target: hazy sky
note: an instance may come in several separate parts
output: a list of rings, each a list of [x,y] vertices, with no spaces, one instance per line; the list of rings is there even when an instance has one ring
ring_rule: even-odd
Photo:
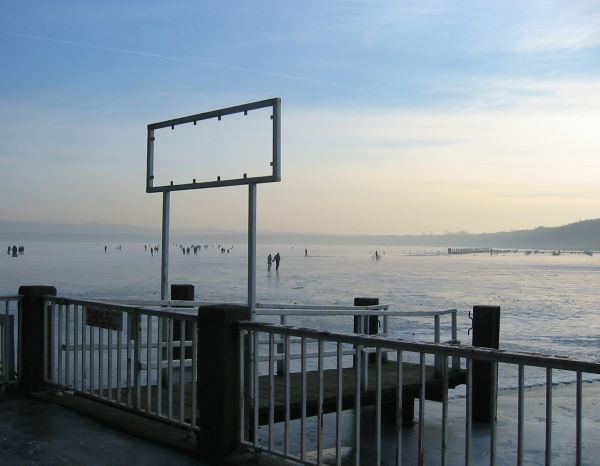
[[[461,1],[175,1],[29,2],[5,2],[0,17],[0,196],[0,220],[78,223],[82,222],[123,223],[159,227],[162,195],[145,193],[147,123],[275,96],[282,97],[282,182],[258,187],[258,217],[260,229],[306,232],[395,234],[466,230],[475,232],[557,225],[581,219],[600,217],[600,1]],[[268,172],[270,132],[267,112],[157,135],[157,176],[167,180],[213,179],[216,174]],[[172,194],[172,227],[245,228],[248,188],[234,187]]]

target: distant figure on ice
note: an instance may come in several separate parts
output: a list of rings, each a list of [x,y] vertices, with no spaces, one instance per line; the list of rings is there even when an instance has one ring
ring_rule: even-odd
[[[377,261],[381,259],[381,256],[379,255],[377,250],[376,249],[374,256]]]
[[[279,252],[274,256],[274,260],[276,265],[276,271],[278,271],[280,263],[280,256]]]
[[[9,245],[8,247],[7,254],[10,255],[11,253],[11,246]]]
[[[107,247],[105,244],[104,249],[105,255],[107,252]]]
[[[269,271],[271,270],[272,260],[273,262],[272,256],[270,253],[267,258],[267,262],[268,270]]]
[[[17,247],[18,246],[14,245],[12,247],[12,257],[18,257]]]
[[[309,256],[308,255],[307,248],[305,248],[305,257]]]

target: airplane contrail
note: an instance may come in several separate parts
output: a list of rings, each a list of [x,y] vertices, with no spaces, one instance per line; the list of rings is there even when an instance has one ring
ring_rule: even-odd
[[[211,67],[262,75],[267,76],[294,80],[328,85],[331,86],[339,86],[339,84],[329,81],[294,75],[283,73],[267,71],[233,65],[190,59],[127,49],[105,46],[94,44],[35,35],[6,31],[2,31],[3,34],[27,39],[43,41],[74,46],[114,52],[175,62],[194,64]]]

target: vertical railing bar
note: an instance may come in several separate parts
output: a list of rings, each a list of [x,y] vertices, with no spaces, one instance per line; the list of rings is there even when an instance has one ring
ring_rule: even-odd
[[[168,380],[168,420],[172,419],[173,413],[173,363],[173,326],[174,322],[173,319],[167,319],[168,331],[168,372],[167,376]]]
[[[22,334],[23,330],[22,319],[23,312],[22,311],[22,301],[20,297],[16,304],[16,311],[17,315],[15,317],[17,324],[18,345],[17,346],[18,350],[17,363],[17,375],[20,379],[23,369],[23,343]]]
[[[116,378],[116,382],[117,402],[121,403],[122,401],[121,383],[122,379],[122,340],[123,328],[119,328],[121,329],[117,329],[117,353],[116,355],[117,359]]]
[[[552,436],[552,368],[548,367],[546,370],[546,411],[545,446],[545,466],[551,466]]]
[[[80,307],[74,303],[73,308],[73,313],[74,321],[73,325],[74,333],[74,338],[73,361],[73,389],[77,390],[79,375],[78,369],[79,365],[79,311]]]
[[[401,350],[397,350],[397,375],[396,398],[396,430],[397,434],[396,443],[396,465],[399,466],[402,464],[402,452],[403,416],[403,353]]]
[[[441,466],[446,466],[447,442],[447,432],[448,410],[448,357],[444,354],[442,358],[442,420],[441,443]]]
[[[362,360],[362,345],[356,345],[355,356],[356,375],[355,400],[355,466],[360,465],[360,437],[361,431],[360,427],[361,409],[361,388],[362,380],[361,382]]]
[[[132,317],[132,313],[128,311],[127,316],[127,329],[125,334],[126,338],[126,375],[127,397],[127,406],[131,407],[133,403],[132,402],[132,383],[131,379],[132,373],[131,345],[131,341],[132,333],[131,329]]]
[[[64,305],[59,304],[58,309],[58,314],[57,323],[58,321],[57,330],[57,348],[58,368],[57,381],[58,385],[61,385],[61,378],[63,381],[64,386],[64,374],[62,368],[63,364],[62,357],[63,353],[62,348],[63,341],[62,340],[62,329],[63,311]]]
[[[517,466],[523,466],[524,433],[524,365],[519,363],[518,368],[518,415],[517,438]]]
[[[239,351],[238,355],[239,359],[239,403],[240,409],[239,413],[240,423],[240,429],[239,436],[240,442],[246,442],[245,428],[246,424],[245,401],[245,348],[245,335],[244,330],[240,330],[239,337]],[[195,425],[194,418],[194,414],[192,409],[192,425]],[[195,368],[192,375],[192,382],[194,377]],[[195,348],[194,342],[191,347]],[[192,357],[194,359],[193,354]]]
[[[277,368],[276,373],[279,377],[284,374],[284,364],[285,364],[284,360],[278,358],[276,362],[276,366]],[[277,343],[276,350],[275,354],[278,355],[282,354],[284,350],[284,343]],[[280,316],[280,325],[287,325],[287,317],[285,314]],[[278,336],[278,341],[281,341],[282,335]]]
[[[93,395],[94,393],[94,378],[95,380],[94,373],[95,369],[94,358],[94,346],[95,342],[94,335],[94,328],[90,324],[89,329],[90,337],[89,354],[90,376],[89,380],[90,386],[89,385],[90,390],[90,394]]]
[[[467,381],[466,386],[466,396],[465,403],[466,409],[465,442],[465,466],[470,466],[472,459],[471,454],[472,456],[472,376],[473,360],[470,358],[466,358],[466,377]]]
[[[48,376],[49,368],[49,356],[52,352],[48,350],[48,328],[49,330],[48,321],[49,323],[48,315],[50,311],[50,307],[45,302],[43,306],[44,328],[43,340],[44,342],[44,380],[47,382],[51,382]],[[20,366],[18,371],[22,372],[22,368]],[[5,340],[8,336],[5,331]],[[8,314],[8,305],[6,311]],[[6,367],[5,365],[2,367]]]
[[[582,463],[582,406],[582,372],[577,370],[576,377],[576,466],[580,466]]]
[[[9,300],[4,301],[5,306],[4,313],[4,324],[2,324],[2,319],[0,319],[0,341],[2,344],[0,347],[0,365],[2,369],[0,372],[0,382],[8,382],[13,374],[8,374],[10,348],[9,347],[10,331],[13,331],[9,324]]]
[[[157,415],[160,416],[162,415],[162,387],[163,353],[164,349],[163,348],[164,326],[164,318],[160,316],[157,319],[157,339],[158,337],[157,346]]]
[[[457,309],[453,309],[451,315],[451,334],[452,342],[455,343],[458,341],[457,318]],[[452,357],[452,368],[456,370],[460,369],[460,357]]]
[[[103,393],[103,362],[104,356],[103,358],[104,348],[104,329],[100,327],[98,329],[98,337],[99,365],[99,369],[98,384],[99,394],[100,398],[104,398]]]
[[[323,432],[324,424],[323,426],[324,418],[323,408],[324,394],[324,376],[323,372],[324,368],[324,360],[323,355],[324,343],[323,339],[318,339],[318,397],[317,430],[318,428],[317,437],[317,464],[319,465],[323,464]]]
[[[152,347],[151,343],[152,337],[152,316],[147,314],[146,319],[146,409],[148,413],[152,412],[152,396],[151,373],[152,375],[151,364],[152,360],[151,353]]]
[[[259,380],[259,367],[258,363],[259,351],[259,340],[260,336],[259,332],[252,331],[251,335],[252,343],[252,351],[253,359],[252,364],[253,390],[254,395],[253,406],[253,442],[255,447],[259,447],[259,405],[260,401]]]
[[[181,423],[185,422],[185,358],[186,348],[185,344],[186,340],[185,335],[186,325],[185,327],[186,322],[184,319],[180,319],[180,362],[180,389],[179,393],[180,397],[180,405],[179,403],[180,414],[179,419]]]
[[[274,436],[274,380],[273,356],[274,352],[274,334],[270,331],[268,338],[269,343],[268,354],[268,372],[269,394],[269,409],[268,432],[268,447],[269,451],[273,451],[274,440],[273,436]]]
[[[363,347],[361,344],[361,348],[360,357],[363,359],[362,364],[362,371],[363,369],[362,378],[363,390],[366,391],[368,390],[368,375],[369,355],[363,351]],[[366,331],[366,323],[368,318],[367,316],[363,316],[359,318],[359,333],[363,335]]]
[[[420,382],[419,405],[419,415],[418,438],[418,462],[419,466],[423,466],[424,462],[424,444],[425,400],[426,369],[425,362],[425,353],[419,353],[420,359]]]
[[[388,316],[384,314],[383,319],[383,332],[384,336],[388,336],[389,334],[389,316]]]
[[[87,362],[86,347],[87,340],[86,335],[86,323],[87,309],[83,306],[81,306],[82,321],[81,326],[82,333],[81,337],[82,341],[82,347],[81,362],[82,366],[81,383],[81,391],[84,392],[86,391],[86,382],[89,382],[89,379],[86,375],[86,366]]]
[[[290,336],[285,334],[284,341],[284,399],[285,407],[284,430],[284,455],[287,456],[289,452],[289,446],[288,442],[290,417]]]
[[[300,438],[300,457],[303,462],[305,458],[305,440],[306,432],[305,430],[306,414],[307,380],[306,367],[306,338],[301,336],[301,415]]]
[[[197,408],[197,382],[198,384],[197,375],[197,350],[198,346],[197,335],[198,331],[197,326],[197,320],[194,320],[192,324],[192,372],[191,376],[192,384],[192,412],[191,417],[192,421],[192,426],[196,426]]]
[[[134,381],[136,394],[135,405],[137,409],[141,409],[141,387],[142,383],[141,376],[141,354],[142,332],[142,318],[143,314],[135,311],[134,318],[135,327],[134,354],[134,362],[133,367],[134,371]]]
[[[336,418],[336,462],[337,466],[341,466],[342,458],[341,442],[342,432],[342,412],[343,390],[343,343],[339,342],[337,344],[337,395]]]
[[[198,409],[196,406],[196,402],[198,379],[198,353],[197,355],[198,347],[198,322],[195,318],[192,322],[192,426],[196,426],[196,412]]]
[[[55,376],[56,367],[55,352],[55,339],[54,335],[56,307],[55,301],[52,301],[49,311],[49,323],[48,336],[49,340],[48,349],[50,356],[50,383],[58,383],[58,379]]]
[[[381,348],[377,346],[376,351],[376,462],[377,466],[381,466],[381,445],[382,441],[381,414],[382,392],[382,355]]]
[[[113,377],[113,365],[112,361],[113,357],[113,349],[112,345],[113,341],[113,330],[108,328],[107,333],[108,333],[107,340],[108,349],[107,354],[108,365],[107,372],[107,379],[108,383],[107,390],[107,399],[112,402]]]
[[[497,432],[497,422],[496,418],[497,406],[497,383],[498,363],[494,360],[491,364],[492,373],[491,374],[491,396],[490,431],[490,466],[496,466],[496,454]]]
[[[66,303],[65,308],[65,352],[65,373],[64,386],[69,388],[70,384],[71,367],[70,365],[69,350],[71,338],[70,337],[69,324],[71,312],[70,311],[71,305]]]

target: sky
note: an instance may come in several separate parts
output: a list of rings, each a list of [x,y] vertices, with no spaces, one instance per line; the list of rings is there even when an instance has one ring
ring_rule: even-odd
[[[345,234],[411,234],[465,231],[486,232],[559,225],[600,215],[600,1],[427,1],[172,1],[34,2],[25,0],[4,4],[0,20],[0,197],[0,220],[69,223],[118,223],[160,227],[162,200],[160,193],[146,193],[146,126],[153,122],[273,97],[282,98],[282,182],[257,186],[259,230]],[[271,145],[269,112],[262,111],[157,133],[155,175],[165,181],[213,180],[216,175],[237,177],[242,173],[268,174]],[[247,224],[248,187],[242,186],[172,193],[171,224],[174,228],[202,227],[244,229]]]

